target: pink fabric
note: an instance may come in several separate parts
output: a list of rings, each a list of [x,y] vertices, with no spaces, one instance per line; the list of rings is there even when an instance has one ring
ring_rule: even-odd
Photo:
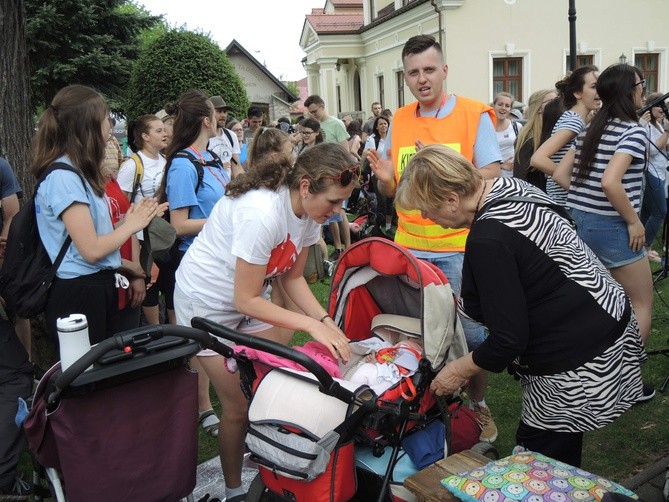
[[[335,358],[331,354],[324,344],[317,342],[307,342],[304,346],[298,347],[293,347],[293,349],[305,354],[313,359],[323,367],[332,377],[338,378],[342,378],[342,373]],[[233,351],[237,354],[242,354],[251,360],[260,362],[269,367],[280,367],[294,369],[301,371],[307,371],[304,367],[294,361],[258,350],[243,346],[234,346]],[[231,369],[229,362],[226,362],[226,366]],[[267,370],[258,372],[264,374]]]

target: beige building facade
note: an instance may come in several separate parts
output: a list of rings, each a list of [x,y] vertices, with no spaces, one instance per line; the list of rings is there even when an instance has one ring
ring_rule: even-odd
[[[299,96],[293,95],[290,90],[242,46],[234,39],[225,50],[227,55],[243,83],[249,102],[253,105],[259,106],[263,111],[267,124],[277,120],[282,117],[289,117],[293,109],[293,103],[299,100]],[[240,120],[246,117],[235,117]]]
[[[383,107],[393,110],[415,100],[403,83],[401,53],[404,43],[412,36],[422,34],[431,35],[441,42],[449,71],[446,85],[448,91],[489,103],[498,91],[509,91],[525,103],[533,91],[553,86],[569,69],[569,28],[567,0],[326,0],[324,8],[316,8],[306,17],[300,43],[307,56],[303,61],[306,68],[309,93],[322,95],[331,114],[369,116],[372,101],[380,101]],[[648,92],[669,90],[668,71],[669,30],[667,26],[667,0],[576,0],[577,65],[594,64],[601,69],[624,60],[641,68],[648,82]]]

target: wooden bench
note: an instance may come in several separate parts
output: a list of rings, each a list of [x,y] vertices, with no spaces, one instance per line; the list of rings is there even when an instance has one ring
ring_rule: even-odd
[[[451,475],[470,470],[473,468],[482,466],[490,462],[489,458],[468,450],[466,450],[438,461],[429,467],[406,478],[403,485],[417,497],[417,502],[430,502],[457,501],[458,499],[445,489],[441,484],[441,480]]]

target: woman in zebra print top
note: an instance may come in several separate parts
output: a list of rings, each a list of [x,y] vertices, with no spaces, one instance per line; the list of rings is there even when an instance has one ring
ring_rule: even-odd
[[[481,370],[500,372],[510,366],[519,377],[523,388],[522,412],[515,440],[523,446],[576,466],[580,464],[583,433],[609,424],[642,396],[640,365],[644,355],[636,320],[624,291],[587,246],[579,239],[567,213],[540,190],[522,181],[506,178],[485,181],[466,159],[443,145],[431,145],[423,149],[412,158],[398,186],[396,201],[403,207],[420,210],[424,216],[445,227],[470,228],[464,260],[461,305],[465,313],[488,327],[490,335],[481,346],[466,356],[446,365],[435,378],[431,388],[438,394],[450,394]],[[528,200],[508,199],[519,196]]]

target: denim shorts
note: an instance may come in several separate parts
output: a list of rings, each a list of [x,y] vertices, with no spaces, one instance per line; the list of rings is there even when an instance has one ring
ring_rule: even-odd
[[[629,246],[629,236],[626,222],[619,216],[610,216],[587,212],[572,208],[570,212],[577,225],[577,232],[580,238],[586,243],[607,269],[616,268],[633,263],[644,258],[647,254],[643,248],[635,253]]]

